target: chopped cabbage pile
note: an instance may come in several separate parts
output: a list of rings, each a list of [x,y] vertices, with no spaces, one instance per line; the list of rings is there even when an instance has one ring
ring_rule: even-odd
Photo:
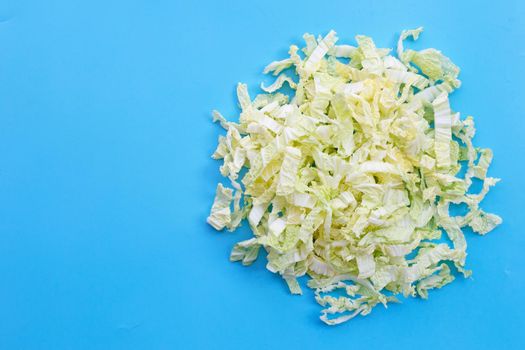
[[[305,48],[291,45],[288,58],[271,63],[263,71],[277,76],[273,84],[260,87],[266,92],[251,99],[245,84],[238,84],[237,91],[241,111],[238,123],[228,121],[215,110],[213,116],[228,133],[221,137],[213,158],[224,160],[219,172],[230,180],[229,188],[219,183],[208,223],[218,230],[235,230],[246,217],[254,237],[234,245],[230,259],[248,265],[254,262],[261,248],[267,251],[267,269],[282,276],[293,295],[302,293],[297,277],[308,275],[308,287],[315,289],[316,301],[324,307],[320,319],[331,326],[370,312],[375,305],[398,301],[395,295],[428,297],[428,290],[441,287],[453,280],[455,274],[471,275],[465,267],[466,243],[462,228],[468,226],[482,236],[502,222],[501,217],[483,211],[478,205],[499,179],[486,176],[493,156],[491,149],[474,147],[472,141],[475,131],[472,117],[461,119],[459,113],[451,111],[448,94],[460,86],[459,68],[437,49],[404,50],[403,41],[410,37],[416,40],[423,28],[401,32],[397,48],[397,58],[391,55],[389,49],[377,48],[369,36],[356,35],[357,46],[338,45],[336,33],[332,30],[324,38],[305,33]],[[466,215],[454,216],[449,213],[450,204],[460,204],[468,208]],[[476,177],[484,183],[479,193],[471,194],[469,188]],[[292,98],[281,91],[285,83],[293,90]]]

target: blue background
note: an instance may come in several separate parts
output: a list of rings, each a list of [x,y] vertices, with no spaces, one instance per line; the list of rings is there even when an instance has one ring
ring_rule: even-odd
[[[523,210],[524,156],[525,7],[522,1],[327,1],[306,3],[302,1],[217,2],[145,1],[2,0],[0,10],[0,349],[293,349],[324,348],[517,349],[524,348],[524,255]],[[441,290],[432,292],[428,301],[408,300],[331,329],[318,320],[319,308],[309,290],[303,297],[290,296],[281,279],[265,270],[263,258],[250,268],[228,262],[230,247],[249,232],[217,233],[205,224],[218,178],[218,163],[209,159],[221,129],[211,123],[210,112],[215,107],[230,118],[236,118],[235,84],[246,81],[256,93],[265,63],[285,57],[289,44],[300,43],[303,32],[325,34],[333,27],[344,41],[352,43],[355,33],[371,35],[380,46],[392,47],[401,29],[421,26],[427,30],[413,47],[438,47],[462,68],[463,87],[452,96],[453,109],[475,116],[477,127],[476,145],[494,148],[495,160],[489,174],[504,179],[484,201],[484,208],[502,215],[505,223],[484,238],[468,233],[469,252],[468,265],[474,272],[473,279],[461,279]]]

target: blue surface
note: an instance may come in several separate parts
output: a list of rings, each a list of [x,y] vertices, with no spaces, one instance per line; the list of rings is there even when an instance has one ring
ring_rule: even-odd
[[[210,0],[187,6],[180,1],[0,1],[0,349],[331,349],[413,349],[524,349],[524,252],[523,211],[524,158],[525,4],[520,1],[428,1],[361,1],[315,2],[301,6],[292,1],[240,2],[222,5]],[[249,233],[218,234],[205,224],[218,176],[218,164],[210,159],[220,129],[209,120],[213,107],[234,118],[236,111],[234,89],[238,80],[257,87],[265,64],[284,57],[290,44],[299,42],[303,32],[325,33],[333,27],[346,42],[358,33],[371,35],[380,46],[392,46],[400,30],[421,25],[427,29],[415,47],[438,47],[462,68],[463,87],[452,96],[453,109],[475,116],[478,130],[475,144],[494,148],[495,160],[489,174],[504,179],[486,199],[484,207],[503,216],[505,223],[485,238],[468,234],[469,251],[468,266],[474,270],[473,279],[459,280],[443,289],[431,292],[429,301],[409,300],[332,329],[318,321],[319,308],[308,290],[303,297],[290,296],[281,280],[265,270],[262,259],[249,269],[227,261],[231,246]]]

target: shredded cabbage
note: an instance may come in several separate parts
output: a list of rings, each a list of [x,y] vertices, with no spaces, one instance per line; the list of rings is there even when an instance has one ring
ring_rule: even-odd
[[[254,237],[235,245],[230,259],[248,265],[255,261],[261,246],[267,251],[267,269],[282,276],[293,294],[302,294],[297,277],[309,275],[308,286],[315,289],[316,301],[324,307],[320,319],[331,326],[369,313],[375,305],[398,301],[395,295],[427,297],[430,289],[440,288],[453,280],[456,271],[468,277],[471,272],[465,268],[466,243],[462,228],[468,226],[475,232],[484,235],[502,222],[501,217],[483,211],[478,204],[499,180],[486,175],[493,156],[491,150],[474,147],[472,141],[475,131],[472,117],[462,118],[450,109],[449,94],[460,85],[458,68],[438,50],[404,50],[403,41],[410,37],[416,40],[423,28],[401,32],[395,58],[388,49],[377,48],[370,37],[356,36],[357,46],[337,45],[337,34],[332,30],[322,39],[305,33],[306,47],[301,50],[295,45],[290,46],[289,58],[271,63],[264,71],[277,77],[274,83],[262,89],[266,92],[251,99],[246,85],[238,84],[237,92],[241,111],[238,123],[228,121],[216,110],[212,115],[228,133],[221,137],[213,158],[224,160],[219,172],[230,180],[232,189],[219,184],[208,221],[216,230],[235,230],[246,217]],[[449,211],[450,204],[465,204],[469,210],[464,216],[452,216]],[[483,187],[479,194],[468,193],[474,178],[483,180]],[[279,91],[285,82],[294,91],[293,98]],[[463,163],[467,163],[465,175],[459,176]],[[239,181],[242,168],[248,169]],[[350,59],[347,64],[338,58]]]

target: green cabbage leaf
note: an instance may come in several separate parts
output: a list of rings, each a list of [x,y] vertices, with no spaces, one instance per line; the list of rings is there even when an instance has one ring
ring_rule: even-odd
[[[481,210],[480,203],[498,179],[486,175],[493,157],[492,150],[475,147],[472,141],[475,133],[473,117],[462,118],[450,108],[449,94],[459,87],[459,68],[438,50],[404,50],[403,41],[410,37],[417,39],[423,28],[401,32],[395,58],[388,49],[377,48],[372,38],[360,35],[356,37],[357,45],[339,45],[335,31],[317,39],[306,33],[304,49],[291,45],[288,58],[269,64],[263,72],[276,76],[275,82],[268,86],[261,85],[263,92],[252,99],[245,84],[239,84],[237,90],[241,110],[238,122],[230,122],[215,110],[212,116],[227,132],[221,137],[213,158],[223,160],[220,173],[230,181],[228,187],[219,184],[208,221],[217,230],[235,230],[245,218],[253,234],[250,239],[237,243],[232,250],[231,259],[248,265],[254,262],[262,248],[267,254],[267,270],[282,276],[293,294],[303,293],[297,277],[308,276],[307,286],[314,289],[317,302],[322,306],[321,320],[331,325],[346,321],[358,315],[367,315],[376,305],[396,302],[398,295],[427,298],[429,290],[440,288],[454,280],[456,274],[469,276],[471,272],[465,267],[467,243],[462,229],[468,226],[476,233],[484,235],[502,222],[500,217]],[[463,204],[469,209],[464,216],[451,215],[450,206]],[[480,193],[470,192],[474,178],[483,182]],[[286,83],[293,92],[291,97],[280,91]]]

